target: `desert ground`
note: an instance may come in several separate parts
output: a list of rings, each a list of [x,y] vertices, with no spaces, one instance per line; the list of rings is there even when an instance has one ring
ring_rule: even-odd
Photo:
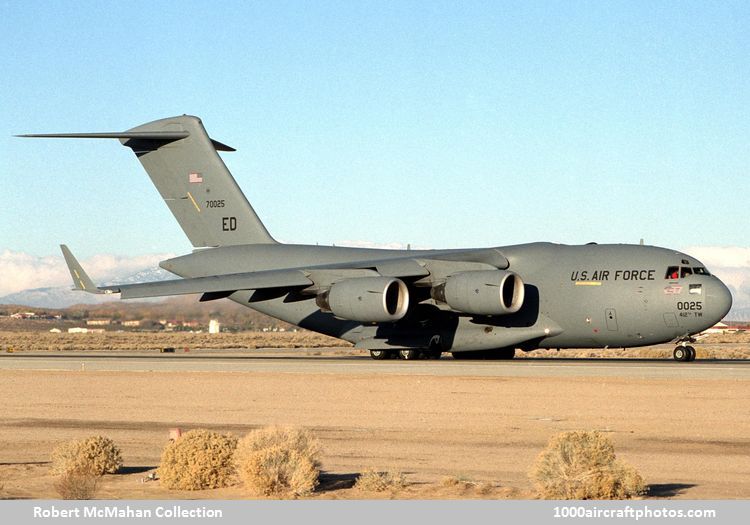
[[[374,362],[355,349],[344,347],[294,348],[222,351],[189,347],[171,355],[152,350],[18,350],[0,355],[0,482],[3,498],[57,498],[48,462],[52,448],[63,441],[102,433],[120,445],[126,465],[122,472],[102,478],[97,498],[247,498],[241,487],[187,492],[165,490],[157,481],[142,481],[156,468],[170,428],[208,428],[242,435],[252,429],[273,424],[307,427],[320,439],[324,448],[321,485],[312,498],[532,498],[536,495],[527,473],[551,436],[563,430],[584,429],[606,432],[614,442],[618,456],[638,469],[650,486],[648,497],[694,499],[750,498],[750,363],[737,356],[749,354],[743,335],[697,344],[699,361],[679,364],[666,359],[628,358],[563,360],[545,358],[549,351],[512,362],[398,361]],[[357,475],[369,468],[404,472],[408,485],[398,492],[366,493],[352,487]],[[669,348],[639,349],[640,355],[659,356]],[[711,350],[735,357],[719,361],[707,357]],[[15,334],[0,335],[1,347]],[[442,481],[447,477],[462,481],[451,485]]]
[[[50,333],[46,331],[17,329],[3,330],[0,322],[0,352],[49,352],[72,351],[92,352],[101,351],[158,351],[168,347],[180,352],[199,350],[249,350],[264,348],[300,349],[301,353],[314,355],[319,348],[337,347],[339,354],[363,355],[362,351],[352,349],[352,345],[341,340],[304,330],[279,332],[247,332],[214,334],[186,332],[139,332],[107,331],[103,333]],[[541,349],[530,352],[517,351],[516,356],[523,358],[647,358],[660,359],[669,358],[672,354],[673,345],[658,345],[641,348],[578,349],[572,350]],[[714,334],[703,337],[695,345],[698,359],[750,359],[750,332]]]

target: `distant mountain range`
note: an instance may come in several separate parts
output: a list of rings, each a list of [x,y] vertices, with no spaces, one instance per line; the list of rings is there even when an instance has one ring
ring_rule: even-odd
[[[65,308],[79,304],[99,304],[120,300],[119,295],[98,295],[87,293],[72,289],[72,281],[69,285],[53,287],[47,287],[24,290],[0,297],[0,304],[11,304],[42,308]],[[177,278],[176,276],[158,267],[141,270],[135,273],[123,276],[101,284],[107,285],[114,284],[129,284],[141,282],[160,281]],[[162,297],[149,300],[141,300],[141,302],[148,301],[162,301]]]

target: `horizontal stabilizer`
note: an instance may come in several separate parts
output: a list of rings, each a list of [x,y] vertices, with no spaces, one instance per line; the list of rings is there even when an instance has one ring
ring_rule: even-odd
[[[17,135],[17,137],[28,138],[78,138],[93,139],[97,138],[110,139],[132,139],[172,141],[187,138],[190,134],[186,131],[150,131],[146,132],[118,132],[96,133],[67,133],[45,134],[27,134]]]
[[[147,140],[167,143],[186,138],[190,136],[189,131],[127,131],[125,132],[81,133],[55,133],[33,134],[26,134],[16,135],[16,137],[25,138],[70,138],[93,139],[109,139],[132,140]],[[232,147],[211,138],[210,140],[213,146],[217,151],[232,152],[237,150]]]
[[[213,139],[210,139],[212,144],[217,151],[233,152],[237,150],[236,149],[232,147]]]

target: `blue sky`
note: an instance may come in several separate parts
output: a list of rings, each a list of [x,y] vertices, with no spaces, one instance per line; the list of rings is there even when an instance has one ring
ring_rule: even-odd
[[[154,119],[185,113],[200,115],[211,136],[239,150],[222,156],[273,236],[288,242],[331,244],[346,241],[398,242],[437,248],[502,245],[543,240],[562,242],[639,242],[679,248],[704,245],[747,247],[750,148],[750,8],[748,2],[262,2],[29,2],[4,2],[0,7],[0,109],[1,249],[41,256],[57,254],[57,244],[65,242],[84,258],[100,254],[185,253],[191,247],[131,152],[114,141],[48,141],[11,138],[19,132],[120,131]]]

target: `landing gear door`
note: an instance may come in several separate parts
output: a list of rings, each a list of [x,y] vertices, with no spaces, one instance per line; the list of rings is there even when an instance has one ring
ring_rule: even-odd
[[[610,308],[605,310],[605,316],[607,328],[610,331],[617,331],[618,329],[616,314],[615,309]]]

